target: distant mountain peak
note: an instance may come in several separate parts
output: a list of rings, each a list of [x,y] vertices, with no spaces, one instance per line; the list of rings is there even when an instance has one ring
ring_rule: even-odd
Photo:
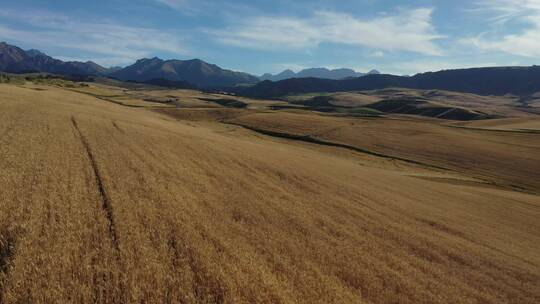
[[[289,69],[287,69],[277,75],[294,75],[297,74],[293,71]]]
[[[137,63],[154,62],[162,62],[163,60],[158,57],[155,57],[151,58],[142,58],[137,60],[136,63],[139,64]]]
[[[330,69],[324,67],[321,67],[317,68],[308,68],[301,71],[301,72],[312,71],[330,71]]]
[[[265,80],[278,81],[293,78],[310,78],[331,79],[336,80],[348,78],[354,78],[364,76],[368,74],[366,74],[357,72],[352,69],[348,68],[344,68],[330,69],[323,67],[316,67],[314,68],[307,68],[302,70],[297,73],[293,72],[292,70],[288,69],[278,74],[274,75],[267,73],[261,76],[259,80]],[[378,74],[378,71],[373,70],[369,73]]]
[[[121,80],[128,81],[145,82],[157,79],[161,79],[161,81],[178,82],[187,82],[198,87],[222,87],[233,86],[241,84],[252,84],[258,82],[258,78],[245,73],[228,70],[223,69],[216,65],[208,63],[200,59],[180,60],[162,60],[156,57],[151,59],[143,59],[139,60],[134,64],[112,73],[111,76]]]
[[[25,51],[18,47],[9,44],[5,42],[0,42],[0,71],[15,73],[20,73],[39,72],[70,76],[105,75],[108,70],[94,63],[87,63],[74,61],[70,62],[66,62],[53,58],[38,50],[33,49]]]
[[[81,62],[77,61],[66,62],[48,56],[40,51],[34,49],[26,51],[5,42],[0,42],[0,71],[15,73],[41,72],[69,76],[111,76],[121,80],[142,82],[151,81],[170,84],[186,86],[184,82],[188,82],[198,87],[220,87],[233,86],[241,84],[253,84],[258,82],[258,78],[245,73],[222,69],[216,65],[208,63],[200,59],[182,60],[164,60],[158,57],[138,59],[133,65],[123,68],[116,67],[105,68],[92,61]]]
[[[35,49],[30,49],[25,51],[27,55],[31,56],[29,57],[43,56],[47,56],[47,55],[40,51]]]
[[[408,77],[385,74],[375,75],[368,77],[356,77],[338,80],[311,78],[300,78],[288,79],[276,82],[268,81],[261,82],[252,87],[240,88],[233,92],[239,95],[261,98],[277,98],[292,94],[302,94],[316,92],[338,92],[374,90],[394,87],[427,90],[442,90],[477,94],[482,95],[502,95],[511,94],[517,96],[524,96],[540,92],[540,67],[532,66],[527,67],[493,67],[447,70],[422,73]]]

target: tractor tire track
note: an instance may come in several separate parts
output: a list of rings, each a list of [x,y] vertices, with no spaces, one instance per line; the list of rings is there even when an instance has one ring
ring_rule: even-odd
[[[119,242],[116,227],[112,203],[105,189],[102,177],[94,155],[86,138],[82,133],[75,118],[72,115],[71,120],[72,124],[85,150],[91,165],[95,178],[96,183],[102,204],[102,209],[104,210],[108,224],[109,234],[111,240],[113,245],[117,252],[119,252]]]

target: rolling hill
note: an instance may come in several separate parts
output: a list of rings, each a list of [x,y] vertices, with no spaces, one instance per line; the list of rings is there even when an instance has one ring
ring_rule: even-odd
[[[401,114],[421,116],[449,120],[459,120],[463,121],[489,119],[504,117],[520,117],[529,116],[540,113],[534,102],[524,102],[522,98],[510,95],[500,96],[485,96],[469,93],[463,93],[440,90],[426,90],[395,88],[388,88],[379,90],[359,91],[326,93],[311,93],[290,95],[283,98],[288,104],[274,107],[273,109],[314,111],[336,115],[359,116],[370,114],[375,115],[382,115]]]

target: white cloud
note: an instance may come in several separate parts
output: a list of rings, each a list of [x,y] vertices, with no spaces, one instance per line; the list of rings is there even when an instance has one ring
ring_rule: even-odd
[[[474,12],[478,13],[491,14],[489,19],[493,22],[495,26],[502,26],[508,30],[508,28],[515,28],[516,33],[497,34],[501,31],[498,29],[483,33],[475,37],[461,40],[482,50],[491,51],[498,51],[510,54],[528,57],[540,57],[540,0],[492,0],[490,1],[480,1],[476,3],[476,8]],[[524,27],[518,26],[514,23],[523,23]],[[513,23],[512,27],[506,26],[510,23]]]
[[[85,21],[73,19],[69,17],[45,12],[32,12],[24,13],[5,10],[0,15],[5,18],[10,18],[25,22],[27,26],[35,27],[37,29],[27,30],[14,29],[8,26],[0,24],[0,40],[30,45],[34,48],[58,48],[69,49],[94,54],[87,59],[108,65],[119,64],[125,64],[150,55],[154,51],[162,51],[177,54],[187,53],[181,39],[174,33],[151,28],[126,26],[108,21],[98,20]]]
[[[222,30],[209,32],[216,35],[218,40],[226,44],[243,47],[260,49],[277,48],[293,49],[307,47],[318,43],[318,38],[319,34],[318,30],[303,20],[292,18],[282,17],[278,18],[264,17],[259,17],[255,18],[248,18],[244,23]]]
[[[540,0],[479,0],[474,3],[474,8],[469,10],[471,12],[490,15],[489,20],[498,24],[503,24],[516,19],[529,16],[532,13],[540,11]]]
[[[540,19],[536,26],[519,34],[506,35],[502,37],[486,38],[482,36],[477,37],[464,40],[466,42],[475,46],[480,49],[484,50],[505,52],[505,53],[527,57],[540,57]]]
[[[444,37],[437,34],[431,22],[432,9],[424,8],[410,10],[405,10],[395,15],[386,15],[371,19],[360,19],[349,14],[327,11],[317,11],[309,18],[286,17],[261,17],[247,18],[223,30],[209,32],[214,34],[218,40],[226,44],[248,48],[265,49],[300,49],[311,48],[324,43],[330,43],[354,45],[387,51],[406,51],[430,55],[441,55],[442,51],[434,41]]]

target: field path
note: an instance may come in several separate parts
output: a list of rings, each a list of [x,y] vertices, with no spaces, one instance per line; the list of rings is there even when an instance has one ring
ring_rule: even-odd
[[[118,239],[115,224],[112,204],[108,195],[104,187],[103,182],[100,171],[97,164],[93,153],[89,145],[87,140],[82,133],[75,118],[72,115],[71,119],[73,126],[77,133],[86,152],[91,166],[95,175],[96,185],[101,198],[102,203],[102,207],[105,212],[108,223],[109,229],[109,234],[114,247],[119,251]]]

